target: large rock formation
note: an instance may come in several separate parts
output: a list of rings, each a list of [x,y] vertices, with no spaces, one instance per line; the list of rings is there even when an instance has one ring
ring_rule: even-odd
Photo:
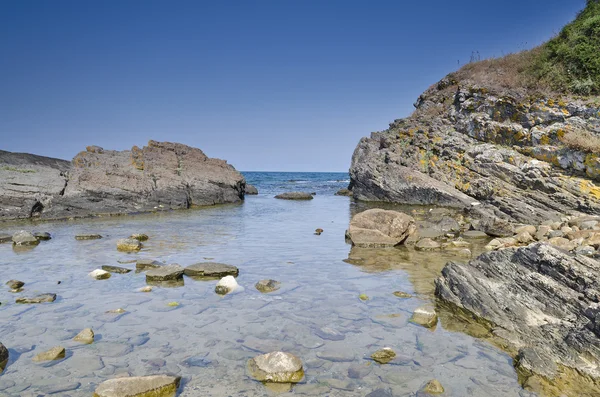
[[[37,156],[4,152],[0,152],[0,219],[13,219],[37,217],[48,219],[77,217],[101,214],[119,214],[151,211],[159,209],[177,209],[199,206],[238,202],[244,198],[245,182],[243,176],[224,160],[209,158],[199,149],[176,143],[149,141],[148,145],[142,148],[135,146],[129,151],[111,151],[90,145],[86,151],[80,153],[70,162]]]
[[[415,105],[417,110],[411,117],[394,121],[388,130],[372,133],[370,138],[361,139],[352,157],[350,186],[356,199],[371,201],[382,201],[413,204],[433,204],[469,208],[474,214],[502,218],[512,221],[535,224],[551,219],[558,220],[565,213],[600,213],[600,153],[572,142],[586,136],[594,136],[600,141],[600,107],[596,104],[576,101],[564,102],[556,98],[528,96],[518,92],[503,90],[492,90],[471,84],[468,80],[460,82],[450,75],[421,95]]]
[[[550,395],[597,396],[600,391],[600,261],[579,255],[575,256],[549,245],[538,243],[526,247],[505,249],[484,254],[467,264],[449,262],[436,282],[436,295],[454,311],[462,316],[473,318],[487,326],[498,343],[516,357],[515,366],[524,383]]]

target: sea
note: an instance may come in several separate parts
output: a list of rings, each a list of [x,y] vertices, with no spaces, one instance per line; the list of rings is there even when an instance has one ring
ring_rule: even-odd
[[[9,244],[0,244],[1,284],[12,278],[26,282],[22,292],[11,292],[3,284],[0,289],[0,341],[9,349],[10,359],[0,378],[0,396],[91,396],[100,382],[120,376],[174,374],[182,377],[179,396],[415,396],[430,379],[440,380],[448,396],[534,396],[520,387],[510,357],[480,335],[474,338],[467,325],[440,309],[440,322],[431,330],[409,322],[411,314],[418,306],[435,304],[434,281],[447,261],[466,261],[452,252],[422,253],[406,248],[364,249],[354,248],[344,237],[352,214],[381,204],[358,203],[334,192],[349,185],[348,173],[244,172],[247,182],[259,188],[258,196],[247,196],[243,203],[142,215],[0,225],[2,234],[25,230],[50,232],[52,238],[29,250],[16,250]],[[113,274],[108,280],[94,280],[87,274],[105,264],[135,269],[135,261],[141,257],[184,266],[209,261],[238,266],[240,290],[224,296],[215,294],[216,280],[198,280],[185,277],[182,285],[157,287],[147,294],[139,290],[146,285],[144,273]],[[299,384],[276,386],[255,381],[248,373],[247,361],[254,356],[277,350],[293,353],[302,360],[306,376]],[[139,253],[117,252],[116,240],[141,232],[150,236]],[[32,362],[34,355],[57,346],[66,348],[65,359],[40,363]],[[56,302],[32,305],[15,304],[15,299],[43,293],[57,293]],[[390,364],[379,365],[369,358],[372,353],[387,346],[398,354]],[[290,191],[315,192],[313,201],[277,200],[274,195]],[[439,208],[395,206],[424,222]],[[87,346],[71,340],[78,332],[88,327],[95,331],[95,341]],[[254,287],[263,278],[282,282],[279,290],[264,294]],[[99,233],[101,240],[77,241],[74,235],[83,233]],[[471,246],[474,255],[483,250],[484,241]],[[407,292],[412,298],[397,298],[395,291]]]

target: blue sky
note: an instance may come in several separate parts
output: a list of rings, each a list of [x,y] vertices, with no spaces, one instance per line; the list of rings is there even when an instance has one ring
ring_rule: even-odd
[[[359,138],[386,127],[392,120],[409,115],[419,93],[468,60],[472,51],[479,51],[482,57],[497,56],[539,44],[554,35],[585,6],[585,0],[455,1],[260,0],[254,1],[52,0],[0,0],[0,149],[70,159],[89,144],[121,150],[144,145],[149,139],[180,142],[203,149],[207,155],[226,159],[240,170],[309,171],[346,171]]]

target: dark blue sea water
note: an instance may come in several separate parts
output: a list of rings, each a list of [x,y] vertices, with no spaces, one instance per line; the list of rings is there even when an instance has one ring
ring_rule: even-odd
[[[259,194],[272,195],[276,195],[285,192],[293,191],[314,192],[318,195],[329,195],[333,194],[342,188],[347,188],[350,181],[349,174],[344,172],[242,172],[248,183],[257,187]]]

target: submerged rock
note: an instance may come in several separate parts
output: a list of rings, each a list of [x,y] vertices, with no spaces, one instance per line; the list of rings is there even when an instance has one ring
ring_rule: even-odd
[[[248,361],[248,368],[250,375],[259,381],[265,382],[282,383],[298,383],[303,379],[304,375],[302,361],[293,354],[277,351],[258,356],[253,358]]]
[[[183,278],[184,268],[177,264],[169,264],[171,265],[164,266],[157,268],[148,270],[146,274],[146,282],[158,282],[180,280]]]
[[[410,322],[420,325],[424,327],[429,328],[434,327],[437,323],[438,318],[437,314],[435,310],[432,306],[428,305],[424,305],[415,309],[410,319]]]
[[[438,250],[441,248],[441,244],[435,241],[430,238],[426,238],[419,240],[415,245],[415,249],[421,251],[431,251]]]
[[[204,277],[209,278],[221,278],[229,275],[234,276],[238,276],[239,272],[238,268],[234,266],[225,264],[210,262],[206,262],[204,263],[197,263],[189,266],[184,269],[185,275],[192,277],[196,277],[200,278]]]
[[[180,383],[181,377],[177,376],[163,375],[150,375],[152,376],[130,377],[122,377],[108,380],[101,383],[96,389],[93,397],[175,397]]]
[[[39,244],[39,240],[31,233],[27,231],[22,230],[13,234],[12,239],[13,245],[20,246],[34,246]]]
[[[88,274],[91,277],[97,280],[102,280],[107,279],[111,277],[111,273],[101,269],[97,269]]]
[[[281,282],[275,280],[269,279],[265,279],[258,282],[257,282],[255,286],[257,290],[263,293],[267,293],[275,291],[279,289],[280,289],[281,283]]]
[[[245,189],[245,194],[248,195],[258,195],[258,191],[256,187],[252,185],[248,184],[246,184]]]
[[[58,360],[65,358],[65,348],[60,346],[57,346],[45,352],[40,353],[35,356],[32,360],[35,362],[49,361]]]
[[[600,329],[598,319],[598,303],[600,295],[600,261],[579,255],[575,256],[547,244],[537,243],[521,248],[509,248],[484,254],[466,264],[450,262],[443,269],[441,277],[436,280],[436,295],[443,301],[475,317],[483,324],[494,324],[494,334],[500,338],[509,351],[523,353],[525,365],[520,372],[523,378],[534,377],[551,382],[555,377],[564,376],[566,369],[584,376],[563,381],[565,385],[581,385],[581,389],[600,394]],[[530,357],[546,357],[542,360],[535,360]],[[522,349],[534,349],[532,354]]]
[[[353,244],[360,247],[378,247],[395,246],[401,244],[411,235],[415,232],[416,228],[414,219],[410,216],[400,212],[380,209],[370,209],[357,214],[352,217],[349,228],[347,233]]]
[[[371,358],[375,361],[380,364],[386,364],[393,360],[396,356],[396,354],[391,348],[387,347],[374,352],[371,356]]]
[[[47,293],[45,294],[41,294],[37,296],[30,298],[25,297],[19,298],[16,299],[16,303],[25,304],[32,304],[45,303],[54,302],[56,299],[56,294],[51,293]]]
[[[127,239],[121,239],[117,241],[117,250],[119,251],[128,252],[139,251],[143,246],[143,244],[139,241],[135,239],[129,238],[125,238]]]
[[[215,292],[218,294],[223,295],[227,294],[236,290],[239,286],[237,282],[233,276],[229,275],[230,276],[223,277],[217,284],[215,288]]]
[[[313,199],[313,195],[311,193],[301,192],[287,192],[275,196],[276,199],[291,200],[311,200]]]
[[[93,343],[95,334],[91,328],[87,328],[85,329],[84,329],[72,339],[75,341],[80,342],[84,344],[89,344]]]
[[[125,268],[116,266],[107,265],[103,265],[101,269],[107,272],[121,274],[125,274],[130,272],[133,270]]]
[[[88,240],[101,239],[104,237],[99,234],[79,234],[75,235],[75,237],[76,240]]]
[[[0,344],[0,373],[2,373],[4,369],[5,368],[9,358],[9,352],[7,348],[1,343]]]

